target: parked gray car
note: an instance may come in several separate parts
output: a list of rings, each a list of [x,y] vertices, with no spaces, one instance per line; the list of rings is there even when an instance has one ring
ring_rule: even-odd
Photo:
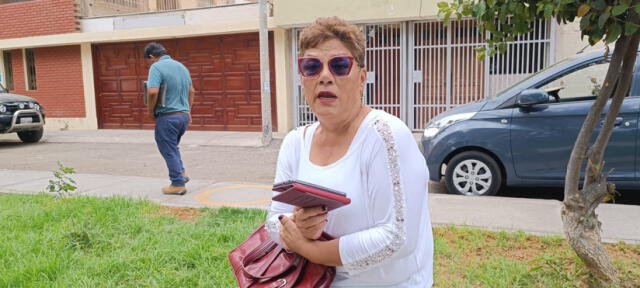
[[[421,139],[422,148],[432,181],[440,181],[443,176],[449,193],[468,195],[493,195],[505,186],[563,186],[567,163],[578,133],[585,118],[597,95],[609,65],[602,51],[579,54],[563,60],[517,83],[495,96],[482,101],[466,104],[438,115],[428,123]],[[615,123],[615,128],[605,153],[605,172],[610,170],[609,179],[622,189],[640,189],[640,153],[638,121],[640,109],[640,70],[637,62],[629,97],[625,99]]]
[[[9,93],[0,83],[0,134],[9,133],[17,133],[21,141],[28,143],[37,142],[43,137],[43,128],[45,121],[44,109],[35,99],[21,95]]]

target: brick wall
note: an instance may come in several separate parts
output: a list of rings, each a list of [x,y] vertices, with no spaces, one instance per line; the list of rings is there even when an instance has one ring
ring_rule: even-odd
[[[36,72],[37,90],[33,91],[27,91],[25,82],[25,69],[22,50],[12,50],[12,59],[14,82],[14,88],[13,93],[20,94],[35,98],[44,106],[47,117],[56,118],[85,118],[85,108],[80,46],[62,46],[58,47],[35,48],[34,53]]]
[[[59,34],[77,32],[79,28],[76,9],[74,0],[32,0],[34,1],[20,2],[0,5],[0,39],[17,38],[44,35]]]

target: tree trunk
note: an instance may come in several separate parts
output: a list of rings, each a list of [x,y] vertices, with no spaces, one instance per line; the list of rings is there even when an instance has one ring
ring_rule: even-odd
[[[619,284],[618,274],[609,256],[601,242],[600,230],[601,224],[598,220],[595,210],[605,197],[615,192],[615,185],[607,182],[607,175],[602,172],[604,167],[603,156],[608,142],[613,132],[615,119],[629,90],[640,37],[637,32],[632,36],[622,35],[616,43],[608,71],[603,86],[580,131],[570,158],[567,169],[562,216],[565,233],[569,243],[594,276],[608,284]],[[609,98],[613,98],[605,119],[604,124],[593,146],[587,151],[589,141],[598,122],[601,114]],[[585,157],[587,161],[583,189],[579,190],[580,170],[584,163]],[[630,17],[634,24],[638,22],[637,14],[632,12]]]

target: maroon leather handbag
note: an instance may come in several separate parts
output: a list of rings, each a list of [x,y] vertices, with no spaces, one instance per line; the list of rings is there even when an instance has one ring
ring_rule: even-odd
[[[322,288],[329,287],[335,276],[335,268],[313,263],[293,252],[288,252],[281,246],[272,240],[262,224],[258,229],[251,234],[245,241],[231,251],[228,256],[238,283],[239,287],[244,288],[248,287],[255,288],[282,288],[297,287]],[[320,240],[330,240],[329,236],[324,233]]]

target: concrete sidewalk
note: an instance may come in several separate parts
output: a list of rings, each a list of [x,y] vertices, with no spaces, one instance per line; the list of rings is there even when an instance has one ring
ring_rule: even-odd
[[[45,130],[43,138],[40,142],[53,143],[103,143],[122,144],[126,143],[131,144],[156,144],[154,138],[154,130],[138,130],[116,129],[101,129],[99,130],[67,130],[63,131],[53,130]],[[261,141],[262,133],[258,132],[209,131],[195,131],[189,130],[181,142],[181,145],[220,146],[251,147],[262,147]],[[0,134],[0,142],[21,142],[15,132],[8,134]],[[275,132],[272,135],[273,139],[281,139],[287,134],[283,133]]]
[[[102,129],[100,130],[50,131],[46,131],[43,142],[58,143],[115,143],[120,144],[124,143],[139,144],[155,144],[154,135],[154,130],[138,130]],[[262,147],[261,141],[262,133],[258,132],[204,131],[191,131],[181,140],[181,145],[220,146],[255,147]],[[276,139],[283,137],[282,133],[273,133],[273,137]]]
[[[268,209],[271,195],[270,185],[266,183],[237,183],[200,179],[192,179],[187,185],[189,192],[183,196],[168,196],[161,193],[159,188],[167,184],[167,179],[161,178],[84,174],[74,174],[73,178],[79,188],[78,194],[99,197],[121,196],[139,199],[146,199],[166,206],[199,207],[236,207]],[[562,203],[555,200],[545,200],[499,197],[470,197],[442,194],[430,194],[430,211],[434,225],[460,225],[498,231],[520,231],[541,235],[563,235],[560,213]],[[640,219],[640,206],[612,204],[601,204],[597,211],[603,228],[602,235],[604,241],[609,242],[623,241],[640,245],[640,227],[635,219]],[[5,193],[35,194],[43,191],[53,177],[51,172],[39,171],[0,170],[0,190]]]
[[[125,143],[134,144],[151,144],[155,145],[154,134],[153,130],[102,129],[101,129],[97,130],[67,130],[63,131],[53,130],[45,130],[43,138],[40,142],[55,143],[106,143],[121,144]],[[263,146],[261,142],[262,132],[256,132],[213,131],[194,131],[190,130],[181,141],[181,145],[218,146],[251,147],[259,147]],[[21,142],[15,132],[8,134],[0,134],[0,142]],[[272,139],[283,139],[287,133],[279,132],[272,132]],[[414,133],[414,138],[419,141],[421,133]]]
[[[121,196],[136,199],[146,199],[163,205],[189,207],[238,207],[268,209],[271,195],[270,185],[255,183],[230,183],[211,180],[192,179],[187,185],[188,193],[182,196],[166,195],[161,193],[160,188],[169,184],[168,180],[163,178],[85,174],[72,174],[71,178],[75,181],[78,189],[74,194],[87,196],[104,197]],[[54,179],[52,172],[42,171],[0,170],[0,190],[5,193],[34,194],[44,191],[50,179]]]

